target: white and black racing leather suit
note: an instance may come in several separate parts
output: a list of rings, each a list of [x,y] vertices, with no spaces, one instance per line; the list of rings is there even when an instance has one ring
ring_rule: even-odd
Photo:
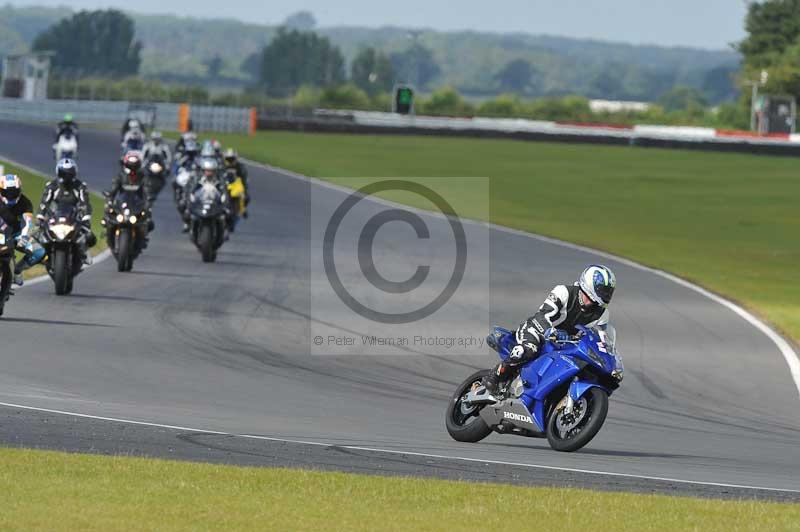
[[[513,348],[509,358],[500,363],[491,374],[491,385],[507,381],[514,377],[519,367],[535,359],[545,338],[545,331],[552,327],[573,335],[577,333],[576,325],[591,327],[608,325],[609,313],[606,308],[596,305],[586,308],[582,307],[579,300],[580,289],[577,284],[570,286],[558,285],[554,288],[536,313],[520,324],[515,333],[517,345]]]
[[[571,286],[559,285],[554,288],[535,314],[520,324],[516,331],[516,342],[522,349],[515,349],[512,354],[513,362],[517,365],[527,362],[536,358],[546,330],[552,327],[567,332],[570,336],[577,333],[576,324],[590,327],[606,325],[609,320],[608,310],[598,305],[585,309],[580,305],[579,298],[580,288],[576,285]]]

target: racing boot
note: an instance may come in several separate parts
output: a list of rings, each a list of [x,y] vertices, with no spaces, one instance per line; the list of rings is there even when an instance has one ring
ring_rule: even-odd
[[[498,398],[500,394],[500,385],[509,381],[513,373],[511,369],[502,362],[493,368],[489,375],[485,376],[482,381],[482,383],[486,389],[493,397]]]

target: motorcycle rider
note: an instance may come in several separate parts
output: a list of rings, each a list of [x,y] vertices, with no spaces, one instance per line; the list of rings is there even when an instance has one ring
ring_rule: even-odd
[[[232,148],[228,148],[224,153],[224,167],[226,171],[230,170],[234,171],[236,176],[240,177],[244,186],[245,192],[245,206],[249,205],[250,199],[247,167],[239,161],[237,152]],[[244,216],[247,217],[247,211],[245,211]]]
[[[220,175],[220,169],[214,156],[201,158],[199,162],[200,174],[195,174],[184,189],[191,192],[186,197],[192,197],[190,195],[207,183],[211,184],[217,189],[225,204],[224,199],[227,193],[227,187]],[[183,230],[184,234],[190,230],[189,201],[184,201],[180,207],[180,213],[184,222]]]
[[[69,134],[75,137],[78,142],[78,125],[74,122],[71,114],[65,114],[62,121],[58,123],[55,129],[55,137],[54,142],[58,142],[59,139],[62,135]]]
[[[509,358],[499,363],[483,381],[484,386],[495,397],[501,385],[510,382],[517,374],[521,366],[535,359],[544,340],[553,338],[560,342],[568,340],[570,336],[577,333],[576,325],[590,327],[607,325],[609,320],[608,305],[612,298],[616,284],[615,274],[607,267],[600,265],[591,265],[583,271],[578,280],[571,286],[557,285],[535,314],[520,324],[516,332],[516,343],[511,352]]]
[[[19,287],[23,285],[22,272],[41,262],[45,255],[44,249],[32,238],[33,220],[33,205],[29,198],[22,193],[22,182],[18,175],[8,174],[0,178],[0,220],[11,227],[16,239],[16,249],[24,255],[23,259],[16,264],[14,271],[14,281]],[[4,302],[0,302],[1,307]]]
[[[167,168],[171,167],[172,155],[168,144],[163,139],[162,133],[159,131],[153,131],[148,141],[143,148],[143,155],[144,161],[149,162],[154,155],[160,155],[162,159],[163,165]]]
[[[139,129],[132,129],[124,135],[121,145],[123,154],[132,151],[139,151],[143,150],[145,142],[145,137],[143,132]]]
[[[127,133],[133,130],[137,130],[143,133],[143,128],[141,123],[138,119],[133,117],[130,117],[125,120],[121,129],[120,138],[124,139]]]
[[[144,174],[142,164],[142,154],[138,151],[130,151],[123,156],[121,163],[121,170],[112,180],[112,185],[110,190],[104,193],[109,202],[113,200],[125,184],[139,187],[140,194],[148,201],[147,206],[148,231],[153,231],[155,227],[150,208],[149,199],[144,188]]]
[[[88,190],[84,182],[78,179],[78,166],[74,160],[66,158],[59,161],[56,167],[56,178],[49,182],[45,187],[40,201],[39,212],[36,217],[41,227],[47,220],[51,211],[51,203],[56,202],[69,202],[75,205],[79,211],[78,222],[85,237],[79,240],[84,264],[92,265],[93,260],[87,250],[97,244],[97,239],[91,228],[92,207],[89,198]]]
[[[175,149],[176,156],[180,154],[181,155],[183,154],[185,146],[187,142],[191,141],[196,143],[198,139],[196,134],[193,130],[193,125],[191,119],[189,118],[187,131],[183,132],[179,140],[177,141]]]

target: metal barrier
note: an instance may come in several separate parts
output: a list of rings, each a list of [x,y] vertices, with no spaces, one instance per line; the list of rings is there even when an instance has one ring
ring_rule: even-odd
[[[54,124],[62,120],[65,114],[71,114],[79,124],[90,124],[120,126],[129,113],[130,101],[54,100],[29,101],[13,98],[0,98],[0,120],[24,122],[42,122]],[[244,133],[253,132],[255,128],[255,113],[253,109],[179,104],[171,103],[154,103],[155,113],[155,128],[165,130],[181,130],[181,108],[188,114],[196,131],[215,131],[235,133]]]

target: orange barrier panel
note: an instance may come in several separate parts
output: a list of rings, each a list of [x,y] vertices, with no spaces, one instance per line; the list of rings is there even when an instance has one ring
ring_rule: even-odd
[[[257,128],[257,109],[251,106],[250,111],[249,136],[255,135]]]
[[[189,130],[190,106],[187,104],[180,104],[178,112],[178,127],[181,132],[185,132]]]

